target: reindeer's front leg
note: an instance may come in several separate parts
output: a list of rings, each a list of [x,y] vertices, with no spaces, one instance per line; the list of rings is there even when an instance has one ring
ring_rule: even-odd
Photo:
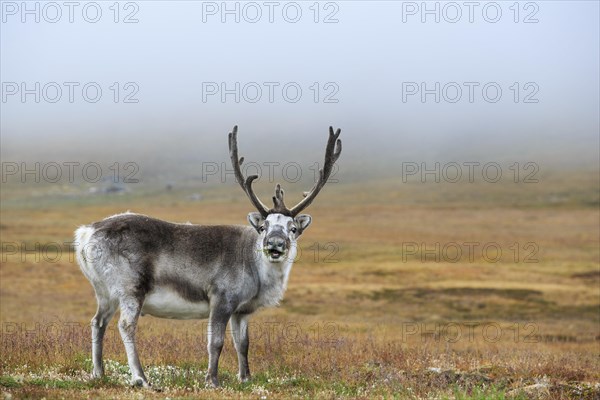
[[[214,387],[219,387],[218,374],[218,364],[224,341],[227,323],[231,316],[232,312],[226,299],[212,299],[211,309],[209,318],[208,331],[208,341],[207,348],[209,356],[208,371],[205,379],[206,383]]]
[[[249,338],[248,327],[248,315],[233,314],[231,318],[232,330],[232,336],[238,357],[239,369],[239,373],[238,377],[241,382],[247,382],[250,378],[250,373],[248,361]]]

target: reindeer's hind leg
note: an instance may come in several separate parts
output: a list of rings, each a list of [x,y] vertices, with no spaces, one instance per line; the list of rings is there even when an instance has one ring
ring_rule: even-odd
[[[120,332],[126,351],[129,365],[132,377],[131,386],[137,386],[150,387],[142,368],[138,355],[135,338],[137,324],[141,309],[141,302],[134,297],[127,296],[120,300],[120,318],[118,323]]]
[[[96,295],[98,303],[97,312],[91,321],[92,335],[92,353],[93,367],[92,378],[100,378],[104,376],[103,353],[103,341],[106,329],[109,323],[116,311],[118,302],[113,301],[106,295],[102,294],[97,291]]]

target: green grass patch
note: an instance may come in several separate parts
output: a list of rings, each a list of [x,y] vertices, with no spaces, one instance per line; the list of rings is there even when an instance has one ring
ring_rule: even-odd
[[[10,376],[0,376],[0,386],[8,388],[18,388],[22,386],[22,385],[13,378]]]
[[[85,382],[69,380],[65,380],[44,378],[33,378],[35,379],[28,380],[27,383],[34,386],[39,386],[47,388],[60,389],[86,389],[90,388],[89,383]]]

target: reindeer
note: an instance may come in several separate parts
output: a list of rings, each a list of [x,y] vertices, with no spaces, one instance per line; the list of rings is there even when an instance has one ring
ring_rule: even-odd
[[[283,297],[292,265],[297,254],[297,240],[311,223],[311,216],[299,213],[310,205],[326,183],[342,149],[339,128],[335,133],[330,126],[323,167],[319,172],[319,178],[312,188],[297,205],[291,208],[285,206],[283,189],[277,183],[272,209],[263,204],[253,191],[252,182],[259,177],[254,175],[244,178],[241,168],[244,158],[238,156],[237,131],[237,125],[229,134],[229,151],[236,179],[257,210],[248,214],[249,226],[224,225],[210,226],[172,223],[129,212],[112,216],[90,225],[81,226],[75,233],[75,251],[79,266],[94,288],[98,305],[96,314],[91,321],[93,370],[92,377],[97,378],[104,376],[102,355],[104,335],[108,324],[119,307],[120,313],[118,328],[125,347],[132,378],[131,386],[150,387],[138,356],[135,339],[138,317],[146,314],[161,318],[184,319],[209,319],[207,347],[209,358],[206,385],[218,388],[218,364],[228,322],[231,321],[233,342],[238,356],[239,370],[238,379],[245,383],[250,377],[248,358],[249,341],[248,317],[262,307],[276,306]]]

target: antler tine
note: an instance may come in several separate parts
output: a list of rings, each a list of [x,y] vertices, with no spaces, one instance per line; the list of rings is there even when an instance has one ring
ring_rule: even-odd
[[[265,218],[268,214],[269,210],[257,197],[252,188],[252,182],[259,177],[256,175],[248,176],[245,180],[240,167],[245,159],[238,156],[237,135],[238,126],[236,125],[230,133],[228,137],[229,141],[229,148],[230,156],[236,179],[255,207],[261,214]]]
[[[342,143],[338,136],[341,134],[341,129],[337,129],[334,134],[333,127],[329,126],[329,136],[326,148],[323,168],[319,169],[319,178],[318,180],[310,191],[304,193],[304,199],[291,209],[290,210],[291,215],[295,216],[311,204],[314,199],[326,183],[333,169],[333,166],[341,154],[342,148]]]
[[[273,199],[274,207],[271,211],[284,214],[284,215],[288,215],[291,211],[285,206],[284,199],[284,191],[279,184],[276,185],[275,196],[274,195],[272,199]]]

